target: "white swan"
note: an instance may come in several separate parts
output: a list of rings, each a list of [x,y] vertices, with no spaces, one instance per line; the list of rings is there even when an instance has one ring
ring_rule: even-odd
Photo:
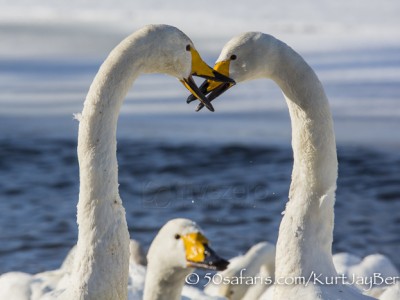
[[[315,73],[299,54],[281,41],[269,35],[257,32],[250,32],[231,39],[224,47],[214,68],[238,82],[260,78],[270,78],[278,84],[284,95],[289,109],[292,127],[292,142],[294,162],[288,203],[280,226],[276,252],[276,280],[314,277],[314,273],[324,285],[312,280],[316,284],[278,284],[274,286],[274,299],[333,299],[337,300],[370,299],[353,288],[340,284],[327,284],[337,276],[332,260],[332,248],[334,217],[334,208],[337,172],[338,167],[333,122],[328,101],[323,88]],[[209,101],[228,89],[231,85],[206,82],[201,88],[210,92]]]
[[[64,289],[47,293],[47,297],[67,299],[127,299],[129,248],[129,237],[124,208],[118,192],[118,178],[116,152],[116,131],[119,112],[123,101],[134,80],[142,73],[165,73],[176,77],[193,93],[203,100],[206,106],[212,111],[212,107],[199,91],[192,78],[192,74],[219,80],[231,81],[230,79],[218,74],[203,62],[190,39],[175,27],[164,25],[149,25],[139,30],[124,40],[112,51],[99,70],[89,90],[80,119],[78,142],[78,153],[80,176],[80,189],[77,216],[79,228],[77,247],[69,281]]]
[[[227,269],[216,274],[214,281],[221,284],[210,282],[204,290],[206,294],[216,296],[226,297],[231,300],[239,299],[244,300],[265,299],[273,299],[272,290],[269,283],[274,281],[275,265],[275,245],[266,242],[262,242],[251,247],[246,254],[232,258]],[[393,264],[386,256],[379,254],[368,255],[362,259],[354,255],[347,253],[338,253],[333,256],[333,262],[338,274],[342,274],[346,276],[348,282],[356,287],[365,295],[381,299],[392,300],[396,300],[400,299],[400,281],[395,285],[395,280],[400,278],[400,273]],[[243,278],[242,284],[235,282],[235,278],[240,278],[241,275]],[[356,283],[351,282],[355,279],[367,279]],[[375,277],[376,281],[365,281]],[[387,284],[381,280],[389,280]],[[259,284],[262,279],[264,284]],[[221,283],[226,280],[224,284]]]
[[[138,241],[131,239],[129,249],[130,247],[130,257],[129,261],[130,263],[134,263],[140,265],[146,266],[147,264],[147,260],[145,252],[142,246]]]
[[[260,242],[253,246],[243,255],[237,256],[229,260],[230,264],[226,270],[219,272],[214,276],[214,280],[209,283],[204,290],[209,295],[226,297],[231,300],[239,300],[243,299],[250,300],[258,299],[263,293],[274,282],[275,262],[275,245],[267,242]]]
[[[372,254],[367,256],[362,259],[354,255],[346,253],[340,253],[333,255],[333,261],[338,274],[344,274],[349,280],[349,282],[353,282],[353,279],[362,279],[360,278],[375,279],[370,281],[360,280],[354,282],[354,285],[364,294],[374,297],[380,298],[382,294],[392,287],[394,284],[393,280],[388,280],[392,278],[398,278],[400,281],[400,273],[389,259],[385,256],[381,254]],[[398,298],[393,298],[393,300],[400,299]]]
[[[387,287],[385,291],[380,295],[379,300],[396,300],[400,299],[400,282],[398,281],[397,283],[391,286]]]
[[[208,245],[208,241],[199,226],[193,221],[186,219],[173,219],[163,226],[153,241],[148,252],[147,257],[148,262],[143,300],[163,300],[161,299],[176,300],[181,299],[182,290],[185,283],[185,279],[193,270],[193,268],[200,268],[216,270],[225,270],[229,262],[218,257]]]

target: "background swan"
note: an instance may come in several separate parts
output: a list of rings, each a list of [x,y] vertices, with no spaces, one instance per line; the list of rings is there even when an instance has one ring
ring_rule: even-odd
[[[118,190],[118,171],[116,155],[116,131],[119,112],[123,101],[134,80],[142,73],[165,73],[176,77],[192,92],[202,99],[211,111],[212,107],[198,90],[191,76],[195,75],[230,81],[230,79],[219,75],[204,63],[190,39],[177,28],[166,25],[149,25],[139,30],[122,41],[110,54],[100,68],[88,92],[82,113],[79,117],[78,153],[80,177],[80,189],[77,216],[79,228],[77,247],[69,281],[63,289],[45,288],[46,297],[68,299],[127,299],[129,248],[129,235],[125,217],[125,212]]]
[[[185,219],[173,219],[163,226],[153,241],[149,249],[147,257],[148,262],[143,299],[148,300],[164,299],[173,300],[181,299],[182,289],[185,283],[186,276],[193,272],[193,268],[201,268],[215,270],[225,270],[229,263],[225,260],[218,257],[208,245],[208,241],[197,224],[191,220]]]
[[[219,272],[215,276],[217,281],[225,279],[232,280],[232,278],[241,276],[254,278],[275,279],[275,246],[267,242],[261,242],[252,247],[243,255],[230,259],[230,264],[225,271]],[[386,256],[379,254],[375,254],[369,255],[362,259],[354,255],[347,253],[338,253],[333,256],[333,262],[338,274],[344,274],[351,285],[353,278],[373,278],[377,275],[382,278],[400,278],[400,273],[393,264]],[[225,297],[231,300],[238,299],[246,300],[263,299],[273,299],[273,290],[269,284],[213,284],[212,282],[206,286],[205,291],[209,295]],[[400,283],[394,284],[392,282],[386,284],[379,279],[367,285],[354,285],[362,294],[381,299],[394,300],[400,299]],[[240,275],[240,270],[244,271]]]
[[[367,295],[378,298],[380,298],[385,291],[393,286],[393,282],[388,281],[388,283],[382,282],[380,278],[384,279],[389,278],[400,278],[400,273],[393,264],[386,256],[379,254],[372,254],[367,256],[362,259],[354,255],[346,253],[339,253],[334,255],[333,256],[333,261],[338,274],[343,274],[351,280],[354,278],[377,278],[376,280],[369,282],[356,282],[355,286],[362,292]],[[398,299],[397,297],[392,299]]]
[[[140,265],[146,266],[147,264],[147,260],[145,252],[141,244],[136,240],[131,239],[130,242],[130,260],[129,258],[130,263],[134,263]]]
[[[231,300],[251,300],[258,299],[271,284],[262,284],[258,281],[252,284],[244,280],[240,283],[233,280],[241,277],[254,279],[259,278],[263,280],[267,278],[273,281],[274,279],[275,267],[275,245],[267,242],[260,242],[253,246],[244,254],[233,258],[229,260],[230,264],[226,270],[219,272],[214,276],[215,282],[211,281],[205,288],[205,292],[210,295],[226,297]],[[219,284],[224,278],[229,280],[229,283],[225,283]]]
[[[275,81],[281,89],[288,105],[292,127],[292,143],[294,162],[288,203],[280,226],[276,252],[276,278],[308,278],[315,273],[324,282],[337,275],[332,259],[332,248],[334,217],[334,208],[337,172],[337,156],[333,122],[328,101],[321,83],[312,69],[295,51],[281,41],[269,35],[258,32],[249,32],[231,39],[224,47],[214,68],[240,82],[260,78],[269,78]],[[274,299],[369,299],[357,290],[342,284],[331,285],[312,284],[308,285],[274,285]],[[204,91],[211,92],[209,99],[214,99],[233,85],[206,82],[201,86]],[[188,99],[189,103],[193,97]]]

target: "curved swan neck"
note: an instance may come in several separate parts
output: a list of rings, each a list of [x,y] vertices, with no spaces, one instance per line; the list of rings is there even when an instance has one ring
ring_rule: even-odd
[[[192,269],[172,268],[170,267],[162,268],[162,262],[151,263],[149,259],[149,264],[147,268],[147,272],[146,276],[144,294],[143,300],[161,300],[165,299],[172,300],[177,300],[181,299],[182,290],[185,282],[185,277],[189,274]]]
[[[294,162],[293,175],[302,175],[301,182],[309,181],[308,188],[315,192],[322,194],[336,185],[337,173],[337,160],[335,136],[332,117],[328,101],[322,85],[311,67],[304,61],[302,57],[288,46],[282,42],[278,63],[280,66],[272,76],[282,90],[288,106],[291,120],[292,132],[292,143],[294,158]],[[301,188],[307,188],[303,183]],[[319,191],[315,190],[318,186]]]
[[[278,66],[270,77],[281,87],[289,109],[292,128],[292,144],[294,160],[289,198],[280,228],[277,246],[276,268],[278,276],[307,276],[313,271],[318,274],[335,275],[332,259],[331,250],[333,235],[334,204],[337,174],[337,161],[336,146],[332,118],[327,98],[320,82],[311,68],[298,54],[285,44],[278,41],[280,45],[275,64]]]
[[[125,211],[120,198],[118,188],[118,168],[116,154],[116,136],[117,122],[120,108],[129,89],[135,79],[143,69],[144,62],[141,53],[143,48],[140,35],[133,34],[122,42],[113,50],[100,68],[89,90],[80,119],[78,141],[78,153],[80,176],[80,189],[77,218],[79,232],[76,257],[72,277],[74,281],[71,287],[72,299],[127,299],[129,248],[129,234],[126,222]]]

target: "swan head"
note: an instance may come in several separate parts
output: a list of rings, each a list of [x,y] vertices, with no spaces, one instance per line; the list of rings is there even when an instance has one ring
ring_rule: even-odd
[[[197,86],[192,76],[196,76],[211,80],[218,82],[226,82],[235,83],[232,79],[220,73],[209,66],[205,63],[196,49],[192,41],[181,31],[175,27],[168,25],[149,25],[141,29],[140,33],[145,38],[145,42],[151,41],[151,47],[150,51],[146,51],[147,61],[145,72],[147,73],[162,72],[178,78],[188,90],[206,106],[210,111],[214,111],[212,106],[204,95]]]
[[[272,77],[276,69],[277,63],[279,59],[280,46],[281,42],[272,36],[258,32],[248,32],[233,38],[224,46],[216,63],[215,62],[214,70],[226,76],[231,78],[237,83],[260,78]],[[204,94],[209,94],[208,100],[212,101],[233,86],[235,84],[218,82],[211,80],[207,80],[200,86],[200,91]],[[188,97],[187,102],[189,103],[196,99],[193,95]],[[203,105],[199,104],[197,111],[201,109]]]
[[[225,270],[229,262],[219,257],[209,246],[209,242],[200,228],[196,223],[190,220],[181,218],[171,220],[162,227],[153,241],[148,252],[147,258],[149,266],[153,264],[162,269],[168,273],[165,269],[177,271],[186,269],[189,274],[191,268],[199,268],[217,270]]]

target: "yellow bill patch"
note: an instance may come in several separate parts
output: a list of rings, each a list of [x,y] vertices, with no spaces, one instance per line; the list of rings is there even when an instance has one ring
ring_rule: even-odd
[[[229,74],[230,60],[224,60],[226,61],[221,61],[216,63],[214,67],[214,70],[228,77],[229,77]],[[222,83],[211,80],[208,80],[209,85],[207,88],[207,92],[211,91],[217,88]]]
[[[181,80],[182,84],[195,96],[199,99],[200,99],[200,97],[196,91],[194,91],[191,87],[185,80]]]
[[[198,232],[194,233],[191,233],[184,236],[182,236],[182,238],[184,245],[186,253],[186,259],[187,261],[198,262],[203,262],[205,259],[205,249],[204,244],[208,244],[208,241],[206,237],[202,234]]]
[[[195,50],[192,46],[190,50],[192,57],[192,75],[202,76],[215,77],[214,72],[213,74],[213,69],[204,62],[200,56],[200,55],[197,50]]]

